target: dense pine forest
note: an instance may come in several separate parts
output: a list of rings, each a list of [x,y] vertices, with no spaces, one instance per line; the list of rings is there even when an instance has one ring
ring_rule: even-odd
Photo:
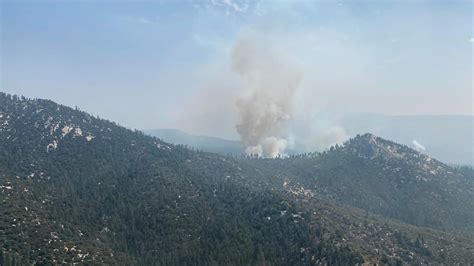
[[[123,265],[356,265],[364,262],[394,265],[427,263],[441,264],[474,264],[474,181],[471,170],[451,167],[407,147],[367,134],[358,136],[342,145],[324,152],[276,159],[238,158],[203,152],[184,146],[167,143],[138,131],[130,130],[82,111],[57,104],[48,100],[32,99],[0,93],[0,265],[77,263]]]

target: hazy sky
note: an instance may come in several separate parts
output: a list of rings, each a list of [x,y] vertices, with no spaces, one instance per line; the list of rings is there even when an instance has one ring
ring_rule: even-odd
[[[242,38],[253,39],[293,59],[303,73],[296,104],[299,112],[308,114],[334,110],[341,112],[366,112],[388,114],[472,114],[473,97],[472,92],[472,67],[474,38],[472,1],[265,1],[214,0],[210,1],[95,1],[1,1],[1,91],[32,97],[48,98],[66,105],[75,106],[128,127],[141,129],[162,128],[179,128],[197,133],[235,137],[234,125],[237,118],[235,101],[242,93],[239,77],[231,70],[230,53],[235,43]]]

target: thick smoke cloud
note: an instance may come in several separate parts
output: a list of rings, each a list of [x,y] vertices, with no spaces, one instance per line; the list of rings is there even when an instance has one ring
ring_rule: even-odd
[[[281,136],[282,130],[293,116],[295,94],[303,75],[295,63],[280,52],[277,52],[260,40],[250,39],[241,39],[234,46],[232,52],[232,69],[243,79],[244,89],[248,94],[238,99],[237,106],[241,121],[235,126],[245,148],[245,152],[249,154],[258,154],[265,157],[275,157],[284,152],[288,145],[288,141]]]

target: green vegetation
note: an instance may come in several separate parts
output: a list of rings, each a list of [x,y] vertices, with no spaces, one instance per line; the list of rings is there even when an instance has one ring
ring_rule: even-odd
[[[398,205],[390,205],[397,199],[384,182],[372,182],[377,171],[383,172],[382,159],[360,157],[359,150],[348,150],[352,145],[337,148],[327,153],[272,160],[238,159],[192,150],[180,145],[172,145],[139,132],[126,129],[111,122],[93,117],[86,113],[43,100],[21,98],[0,93],[0,265],[75,263],[135,265],[228,265],[309,265],[313,264],[352,265],[368,262],[396,263],[474,263],[473,240],[450,233],[400,223],[382,216],[404,220]],[[472,183],[451,185],[446,189],[472,188]],[[395,183],[396,173],[386,177]],[[377,208],[376,201],[383,202],[385,208]],[[363,210],[363,203],[376,200]],[[456,204],[455,199],[447,198],[449,204]],[[357,194],[374,192],[376,196]],[[449,178],[464,181],[456,175]],[[363,188],[372,185],[372,191]],[[452,213],[464,213],[462,209]]]
[[[464,167],[457,169],[450,167],[436,160],[402,145],[378,138],[370,134],[366,134],[350,140],[342,146],[338,146],[320,154],[305,154],[282,160],[274,160],[262,159],[245,161],[249,164],[262,170],[266,174],[282,180],[287,179],[308,189],[323,198],[334,200],[340,203],[363,209],[369,212],[396,219],[411,224],[447,231],[474,234],[474,180],[469,174],[469,167]]]

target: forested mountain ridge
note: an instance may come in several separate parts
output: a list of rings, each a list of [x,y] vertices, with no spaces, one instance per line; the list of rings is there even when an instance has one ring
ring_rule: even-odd
[[[193,151],[182,146],[175,146],[84,113],[46,100],[30,99],[0,93],[0,260],[3,264],[26,263],[48,264],[52,263],[133,264],[158,264],[175,265],[192,264],[277,265],[314,264],[349,265],[363,262],[408,263],[474,263],[473,244],[471,239],[437,231],[406,225],[345,206],[339,206],[295,185],[302,177],[282,179],[268,173],[269,169],[260,163],[267,160],[244,161],[215,154]],[[271,160],[278,163],[286,160]]]
[[[353,137],[363,132],[370,132],[375,135],[410,147],[415,147],[414,142],[421,142],[426,154],[443,162],[457,165],[474,166],[473,157],[474,136],[472,130],[474,123],[474,117],[462,115],[419,115],[391,116],[376,114],[352,114],[340,115],[322,112],[315,115],[313,120],[308,123],[318,128],[314,132],[325,132],[327,122],[332,120],[334,125],[338,125],[346,131],[347,135]],[[242,153],[242,144],[238,141],[190,134],[176,129],[157,129],[153,130],[144,130],[145,133],[159,138],[173,144],[184,144],[205,151],[219,153],[226,155],[231,154],[238,156]],[[286,149],[285,153],[293,155],[306,152],[315,152],[308,147],[307,139],[312,136],[298,136],[290,149]]]
[[[246,162],[264,170],[269,174],[282,179],[287,179],[322,198],[326,198],[388,217],[397,219],[410,224],[451,231],[474,234],[474,179],[461,171],[440,162],[435,159],[407,147],[375,136],[371,134],[364,134],[348,141],[341,146],[336,146],[323,153],[301,155],[282,160],[247,160]]]

